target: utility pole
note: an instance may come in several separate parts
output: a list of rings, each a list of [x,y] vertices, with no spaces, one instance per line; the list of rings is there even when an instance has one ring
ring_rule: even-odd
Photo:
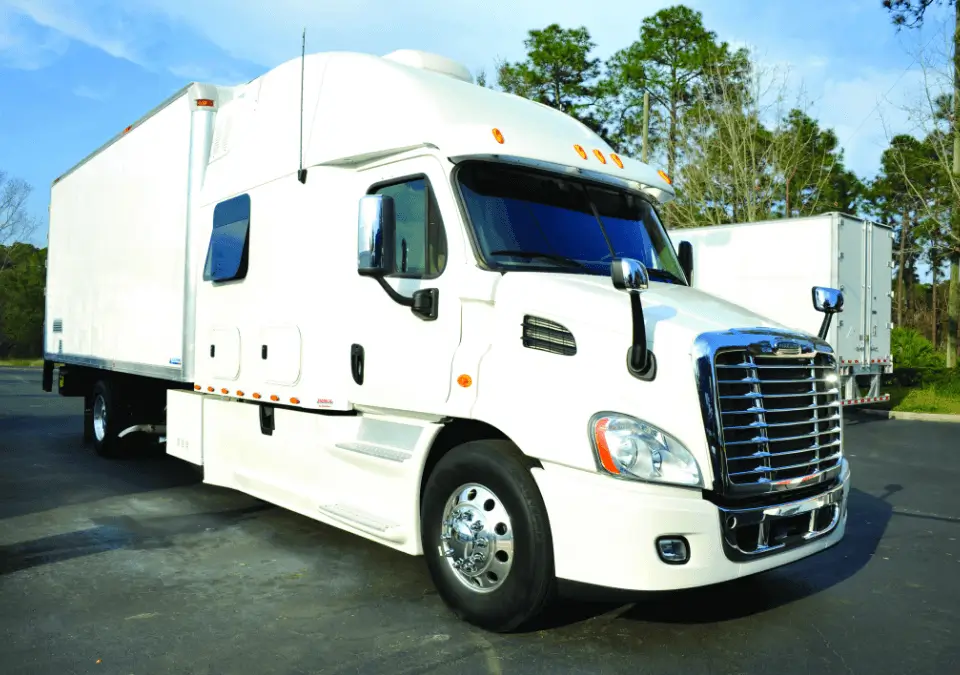
[[[648,141],[649,119],[649,92],[645,91],[643,97],[643,118],[642,141],[642,161],[647,164],[648,158]]]

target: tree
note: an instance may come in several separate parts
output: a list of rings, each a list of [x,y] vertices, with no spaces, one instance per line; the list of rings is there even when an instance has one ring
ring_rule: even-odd
[[[865,189],[858,177],[844,167],[843,152],[835,133],[829,129],[821,129],[818,122],[803,111],[796,108],[788,112],[783,126],[777,135],[776,142],[779,146],[778,162],[784,175],[784,202],[780,210],[784,217],[813,215],[828,210],[837,210],[849,213],[855,213]]]
[[[0,259],[6,260],[6,269],[0,276],[0,357],[36,357],[41,355],[43,350],[43,328],[46,249],[38,249],[29,244],[16,243],[9,247],[0,247]]]
[[[590,109],[596,104],[596,95],[595,81],[600,73],[600,60],[589,55],[595,46],[586,27],[566,29],[557,24],[552,24],[541,30],[530,30],[524,43],[527,53],[525,60],[515,63],[504,62],[498,65],[497,80],[501,89],[550,106],[585,122],[591,119]]]
[[[958,353],[957,342],[960,326],[960,188],[960,155],[960,82],[960,15],[955,0],[883,0],[883,6],[890,12],[892,21],[898,30],[903,27],[915,27],[923,24],[930,6],[953,6],[954,24],[952,46],[952,100],[949,135],[952,139],[951,183],[954,187],[951,207],[951,237],[953,245],[949,255],[950,261],[950,280],[947,312],[948,318],[946,346],[948,367],[956,366]]]
[[[891,139],[890,145],[882,154],[880,171],[867,190],[866,199],[867,210],[879,221],[897,223],[894,245],[897,259],[896,322],[898,326],[905,326],[905,311],[912,295],[912,289],[919,279],[916,272],[916,265],[924,252],[924,238],[930,234],[929,205],[937,200],[936,187],[938,183],[936,157],[930,144],[907,134],[900,134]]]
[[[22,179],[10,178],[5,171],[0,170],[0,247],[5,247],[13,242],[24,240],[30,236],[38,225],[36,219],[28,215],[26,208],[26,202],[32,190],[31,186]],[[0,256],[0,274],[8,264],[6,256]]]
[[[683,158],[675,178],[679,198],[665,210],[671,226],[682,227],[758,220],[795,215],[808,215],[835,209],[854,211],[863,189],[859,179],[843,167],[843,157],[834,133],[820,128],[819,123],[804,112],[801,93],[792,107],[786,105],[789,83],[786,77],[754,65],[748,60],[748,75],[730,83],[719,76],[709,76],[713,88],[700,90],[682,119],[677,132],[678,152]]]
[[[652,102],[652,143],[666,145],[667,173],[672,176],[678,164],[679,134],[683,114],[697,102],[722,89],[728,97],[730,90],[746,77],[748,70],[747,50],[731,51],[727,43],[718,41],[715,33],[704,28],[702,14],[681,4],[660,11],[643,20],[638,41],[614,54],[607,64],[608,76],[600,87],[607,95],[606,121],[611,128],[610,135],[625,152],[631,151],[642,131],[641,121],[643,93],[648,91]]]

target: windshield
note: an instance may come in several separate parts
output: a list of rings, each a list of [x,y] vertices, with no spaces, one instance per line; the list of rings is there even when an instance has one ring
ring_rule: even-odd
[[[648,268],[651,279],[676,283],[686,283],[672,246],[657,215],[649,201],[636,194],[610,187],[602,187],[577,180],[488,162],[475,162],[461,166],[457,176],[467,211],[484,258],[494,268],[512,270],[544,270],[609,275],[612,257],[638,259]]]

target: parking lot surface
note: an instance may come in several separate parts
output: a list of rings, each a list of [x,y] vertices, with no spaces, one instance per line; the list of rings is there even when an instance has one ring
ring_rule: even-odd
[[[849,418],[846,434],[854,481],[846,539],[828,552],[779,570],[706,589],[630,597],[625,605],[571,600],[558,604],[540,629],[510,636],[485,633],[455,619],[431,587],[424,562],[238,493],[203,485],[197,468],[155,452],[123,461],[102,460],[81,443],[81,402],[41,392],[39,370],[0,369],[0,670],[4,673],[240,674],[295,673],[522,673],[558,675],[562,673],[930,673],[957,672],[960,645],[960,425]]]

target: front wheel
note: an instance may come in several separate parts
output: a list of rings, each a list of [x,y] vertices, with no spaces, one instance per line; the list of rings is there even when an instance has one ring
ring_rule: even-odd
[[[439,461],[426,483],[421,508],[422,544],[431,576],[442,599],[460,618],[486,629],[499,632],[515,630],[541,613],[555,594],[553,549],[546,509],[536,484],[515,446],[507,441],[484,440],[467,443],[452,450]]]

